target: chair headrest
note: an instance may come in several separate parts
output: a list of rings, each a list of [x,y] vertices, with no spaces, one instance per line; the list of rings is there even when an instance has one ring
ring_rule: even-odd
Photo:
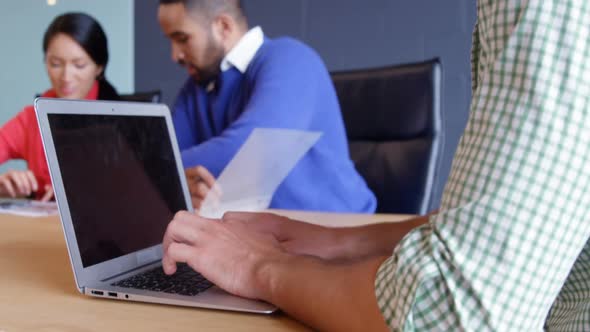
[[[406,65],[400,65],[377,68],[343,71],[331,73],[340,104],[349,139],[356,140],[402,140],[431,135],[438,128],[432,125],[433,107],[439,107],[440,63],[436,60]]]

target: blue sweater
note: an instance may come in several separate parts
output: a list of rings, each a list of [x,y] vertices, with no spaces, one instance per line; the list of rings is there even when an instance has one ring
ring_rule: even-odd
[[[345,132],[338,102],[330,76],[320,57],[309,47],[291,38],[266,39],[243,75],[233,68],[222,74],[223,83],[215,102],[214,111],[208,111],[208,96],[204,88],[189,78],[180,92],[173,111],[173,119],[184,166],[189,167],[203,164],[216,178],[237,152],[254,128],[283,128],[323,132],[321,138],[299,162],[278,188],[271,202],[270,208],[327,211],[373,213],[376,207],[376,200],[361,176],[357,173],[349,156]]]

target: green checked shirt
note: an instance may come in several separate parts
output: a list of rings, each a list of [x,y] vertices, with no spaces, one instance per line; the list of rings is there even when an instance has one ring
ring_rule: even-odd
[[[590,146],[590,0],[479,0],[478,19],[474,34],[472,56],[473,97],[469,120],[455,156],[449,181],[445,189],[439,214],[431,217],[429,223],[409,233],[379,269],[375,283],[378,304],[391,330],[412,331],[416,330],[519,331],[557,330],[590,331]]]

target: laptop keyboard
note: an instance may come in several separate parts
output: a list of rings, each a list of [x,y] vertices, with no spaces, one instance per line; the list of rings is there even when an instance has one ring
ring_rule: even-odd
[[[165,274],[161,266],[113,283],[110,285],[121,287],[155,291],[188,296],[194,296],[204,291],[213,286],[213,284],[191,268],[186,264],[178,264],[176,273],[170,276]]]

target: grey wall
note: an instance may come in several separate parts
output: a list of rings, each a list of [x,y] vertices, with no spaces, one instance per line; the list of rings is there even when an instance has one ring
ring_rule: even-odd
[[[439,57],[443,66],[443,123],[446,136],[442,172],[435,189],[437,198],[436,207],[448,175],[452,158],[467,118],[470,98],[470,67],[469,62],[472,30],[475,20],[475,0],[440,1],[436,0],[277,0],[244,0],[251,25],[261,25],[268,36],[289,35],[301,39],[317,50],[327,64],[329,70],[361,68],[413,62]],[[186,78],[185,72],[171,61],[169,45],[159,28],[156,18],[158,0],[142,0],[135,3],[135,48],[136,52],[135,73],[136,90],[149,90],[157,88],[163,91],[164,102],[171,105],[179,88]]]

